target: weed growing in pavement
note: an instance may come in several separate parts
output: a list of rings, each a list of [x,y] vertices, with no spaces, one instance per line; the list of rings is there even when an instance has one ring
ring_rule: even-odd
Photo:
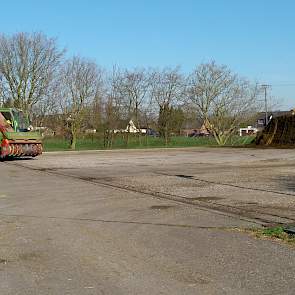
[[[283,241],[284,242],[295,246],[295,235],[289,234],[285,232],[283,227],[281,226],[277,226],[275,227],[266,228],[260,229],[253,229],[249,230],[252,231],[257,238],[267,238],[275,240]]]
[[[264,239],[277,241],[285,243],[292,246],[295,246],[295,235],[289,234],[285,232],[283,227],[281,226],[274,226],[276,227],[258,228],[232,228],[231,230],[245,233],[249,234],[254,237],[260,239]]]

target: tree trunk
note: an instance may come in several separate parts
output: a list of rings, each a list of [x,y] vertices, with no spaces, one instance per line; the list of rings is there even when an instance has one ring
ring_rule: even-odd
[[[76,133],[73,133],[72,135],[71,142],[70,146],[71,150],[75,150],[76,148],[77,137]]]
[[[73,126],[71,126],[71,132],[70,137],[71,135],[70,142],[70,148],[71,150],[75,150],[76,146],[77,138],[77,132],[75,127]]]
[[[168,129],[166,124],[164,134],[165,143],[165,146],[169,145],[168,144],[168,132],[167,128]]]
[[[141,128],[139,120],[138,109],[138,105],[136,105],[135,113],[136,121],[136,125],[138,126],[136,126],[139,131],[137,134],[138,140],[139,145],[141,145],[141,134],[142,136],[141,132]]]

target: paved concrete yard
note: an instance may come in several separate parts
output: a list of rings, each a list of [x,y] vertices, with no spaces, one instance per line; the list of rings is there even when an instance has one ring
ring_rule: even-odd
[[[276,241],[260,240],[234,228],[258,227],[275,223],[295,223],[295,150],[274,150],[196,148],[192,149],[167,149],[81,152],[48,153],[36,159],[0,162],[0,295],[33,294],[200,294],[295,294],[295,249]]]

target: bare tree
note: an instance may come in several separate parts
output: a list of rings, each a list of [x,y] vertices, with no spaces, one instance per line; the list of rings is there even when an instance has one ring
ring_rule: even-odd
[[[112,72],[108,74],[107,79],[103,105],[103,116],[104,138],[104,146],[111,149],[115,134],[115,130],[119,131],[118,130],[123,127],[121,124],[122,120],[126,114],[126,109],[128,109],[124,102],[124,98],[122,96],[121,86],[122,78],[122,72],[115,65],[111,71]]]
[[[169,140],[173,118],[173,114],[172,107],[182,100],[184,86],[183,81],[183,77],[180,73],[178,67],[173,69],[167,68],[161,71],[154,71],[152,75],[151,81],[152,85],[151,93],[152,99],[158,107],[159,111],[159,117],[158,122],[160,134],[164,139],[167,146]]]
[[[220,66],[213,62],[202,64],[195,70],[189,78],[188,94],[192,102],[195,104],[198,114],[203,121],[206,127],[214,136],[218,144],[222,145],[226,144],[229,139],[237,130],[241,122],[257,111],[258,106],[257,99],[258,90],[256,86],[251,85],[248,81],[239,77],[233,73],[225,66]]]
[[[35,33],[31,34],[25,33],[19,33],[12,36],[0,35],[0,73],[2,73],[2,98],[5,103],[22,109],[29,114],[33,105],[50,96],[49,92],[51,83],[54,79],[58,67],[64,52],[59,50],[56,44],[56,40],[47,37],[41,33]]]
[[[6,101],[5,97],[4,84],[3,80],[3,76],[0,71],[0,106],[4,106]]]
[[[48,95],[44,96],[44,98],[40,100],[33,105],[32,105],[30,114],[29,115],[31,119],[33,126],[40,127],[49,127],[45,125],[47,124],[48,118],[50,122],[54,116],[60,116],[59,100],[60,98],[60,83],[59,76],[60,72],[55,73],[56,77],[51,83],[48,89]],[[57,119],[56,125],[58,126],[59,123]]]
[[[100,72],[95,63],[92,62],[79,57],[75,57],[65,62],[62,68],[60,76],[61,87],[60,94],[60,105],[64,113],[67,117],[67,122],[69,130],[71,143],[70,145],[71,149],[75,149],[76,145],[77,137],[86,114],[87,108],[95,99],[98,93],[100,84]]]
[[[144,69],[140,69],[139,68],[132,70],[125,70],[121,75],[120,80],[118,85],[122,100],[126,108],[126,114],[128,120],[133,119],[138,129],[141,129],[140,114],[141,116],[141,108],[147,100],[147,95],[150,87],[150,78],[149,73]]]

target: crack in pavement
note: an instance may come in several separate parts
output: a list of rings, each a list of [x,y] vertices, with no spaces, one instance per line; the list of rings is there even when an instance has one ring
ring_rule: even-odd
[[[237,227],[225,227],[203,226],[199,226],[184,224],[159,223],[147,222],[134,221],[118,220],[109,220],[103,219],[87,218],[69,217],[47,216],[30,215],[16,214],[6,214],[0,213],[0,216],[7,217],[20,217],[27,218],[48,219],[58,220],[73,221],[80,221],[91,222],[108,223],[129,224],[143,225],[160,226],[173,227],[186,228],[205,229],[210,230],[208,229],[223,230],[233,229]]]
[[[256,191],[265,192],[275,194],[277,194],[289,196],[294,196],[295,198],[295,194],[291,193],[277,191],[264,189],[258,188],[254,188],[238,185],[236,185],[228,183],[214,181],[206,180],[192,176],[193,175],[184,175],[178,174],[180,175],[170,174],[158,172],[157,174],[165,176],[173,177],[177,177],[190,180],[194,180],[211,184],[214,184],[224,186],[232,187],[240,189]]]

